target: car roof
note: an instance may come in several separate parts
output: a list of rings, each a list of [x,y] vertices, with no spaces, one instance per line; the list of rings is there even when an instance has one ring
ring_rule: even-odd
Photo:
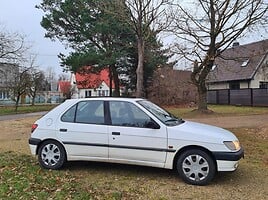
[[[145,100],[141,98],[134,98],[118,97],[92,97],[88,98],[84,98],[74,99],[69,99],[65,101],[74,102],[85,101],[96,100],[111,101],[120,101],[135,102],[141,100]]]

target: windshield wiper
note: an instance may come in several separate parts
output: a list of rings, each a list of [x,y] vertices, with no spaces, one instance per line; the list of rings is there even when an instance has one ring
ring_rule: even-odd
[[[165,120],[165,123],[173,122],[184,123],[184,120],[183,120],[179,118],[173,118]]]
[[[167,122],[174,122],[179,121],[179,119],[174,117],[175,118],[172,118],[165,120],[165,124]]]

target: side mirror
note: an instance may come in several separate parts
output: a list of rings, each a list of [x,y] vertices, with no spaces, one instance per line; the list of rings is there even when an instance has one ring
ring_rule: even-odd
[[[152,120],[146,124],[146,128],[156,129],[160,129],[160,125],[155,122]]]

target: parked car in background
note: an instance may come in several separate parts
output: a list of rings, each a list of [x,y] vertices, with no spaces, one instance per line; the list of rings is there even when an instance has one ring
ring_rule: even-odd
[[[143,99],[133,98],[120,98],[105,97],[101,98],[73,99],[66,101],[35,122],[32,126],[32,133],[29,142],[32,155],[38,155],[38,161],[43,168],[52,169],[58,169],[62,167],[66,161],[82,160],[87,161],[97,161],[139,165],[171,169],[175,168],[183,180],[188,183],[198,185],[206,185],[211,181],[217,171],[233,171],[237,169],[239,159],[243,157],[244,151],[235,135],[228,131],[217,127],[183,120],[172,115],[163,109],[149,101]]]

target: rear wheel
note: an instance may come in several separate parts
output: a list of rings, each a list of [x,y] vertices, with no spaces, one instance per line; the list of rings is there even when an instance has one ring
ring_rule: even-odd
[[[58,169],[62,167],[65,162],[66,158],[66,154],[64,148],[59,142],[51,140],[49,140],[42,143],[38,151],[38,159],[39,163],[43,168],[50,169]]]
[[[197,149],[191,149],[193,150],[188,150],[182,153],[179,157],[177,161],[177,170],[182,179],[187,183],[195,185],[205,185],[209,183],[213,178],[215,176],[216,168],[214,161],[209,154],[208,154],[204,151]]]

